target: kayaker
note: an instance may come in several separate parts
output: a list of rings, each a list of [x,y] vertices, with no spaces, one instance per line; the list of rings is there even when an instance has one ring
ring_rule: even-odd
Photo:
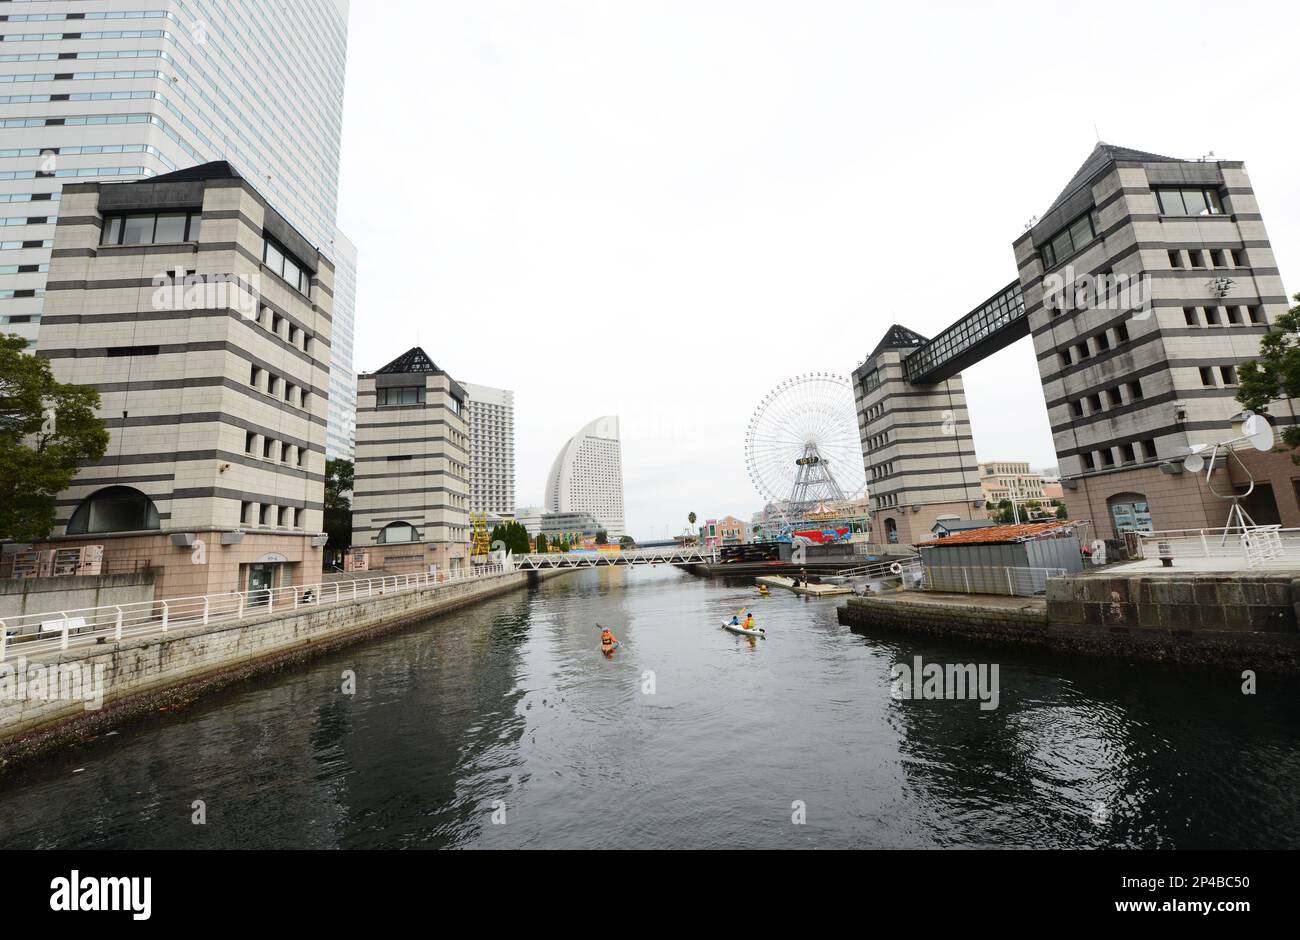
[[[601,636],[601,646],[612,646],[617,642],[611,630],[607,627],[604,627]]]
[[[752,613],[749,613],[743,625],[746,630],[753,630],[755,627],[755,622]]]
[[[734,615],[729,625],[736,626],[740,626],[741,624],[739,619],[738,615]]]

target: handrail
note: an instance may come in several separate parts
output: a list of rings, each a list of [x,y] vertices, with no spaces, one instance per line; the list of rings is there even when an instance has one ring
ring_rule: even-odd
[[[439,573],[436,577],[426,573],[352,580],[352,594],[343,592],[340,581],[175,598],[169,598],[89,608],[8,617],[0,621],[0,663],[17,649],[25,653],[69,648],[70,642],[87,643],[119,642],[127,638],[191,627],[238,621],[304,605],[321,606],[355,602],[361,599],[377,595],[439,589],[450,585],[507,574],[507,567],[496,564]],[[334,588],[332,599],[323,597],[331,583]],[[364,593],[359,593],[358,586],[364,584]]]

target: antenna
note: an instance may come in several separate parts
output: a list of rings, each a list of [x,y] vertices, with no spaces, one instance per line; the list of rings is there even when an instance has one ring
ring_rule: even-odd
[[[1254,475],[1237,454],[1235,448],[1237,444],[1248,443],[1255,451],[1266,452],[1272,450],[1275,442],[1274,430],[1265,416],[1248,412],[1242,423],[1242,435],[1214,445],[1202,444],[1190,445],[1191,454],[1183,460],[1184,469],[1195,474],[1206,469],[1205,485],[1213,496],[1231,501],[1221,544],[1225,544],[1230,531],[1237,528],[1245,532],[1257,526],[1241,506],[1240,501],[1252,495],[1255,485]],[[1235,460],[1248,479],[1248,485],[1244,493],[1223,494],[1214,489],[1211,479],[1221,450],[1225,451],[1225,459]],[[1203,455],[1207,449],[1211,452],[1208,461]]]

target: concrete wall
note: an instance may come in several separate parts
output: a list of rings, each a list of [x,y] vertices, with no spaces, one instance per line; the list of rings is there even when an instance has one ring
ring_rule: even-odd
[[[78,664],[91,676],[97,666],[103,669],[105,694],[103,709],[87,712],[82,702],[0,700],[0,764],[93,731],[97,733],[123,719],[157,706],[158,696],[175,689],[185,689],[185,696],[319,653],[398,626],[542,580],[546,576],[535,573],[512,573],[493,578],[452,584],[434,591],[415,591],[214,626],[172,632],[165,636],[128,641],[110,648],[93,646],[64,653],[56,659],[61,665]],[[43,664],[57,661],[51,658],[39,660]]]
[[[135,573],[131,574],[30,579],[0,579],[0,619],[65,610],[78,610],[109,605],[139,603],[154,600],[155,584],[152,573]]]

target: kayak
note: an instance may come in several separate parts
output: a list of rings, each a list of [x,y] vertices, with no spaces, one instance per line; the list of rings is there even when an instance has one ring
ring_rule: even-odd
[[[740,635],[754,637],[752,636],[766,637],[765,633],[757,627],[751,629],[747,629],[739,625],[732,624],[730,620],[724,620],[722,623],[723,628],[733,633]]]

